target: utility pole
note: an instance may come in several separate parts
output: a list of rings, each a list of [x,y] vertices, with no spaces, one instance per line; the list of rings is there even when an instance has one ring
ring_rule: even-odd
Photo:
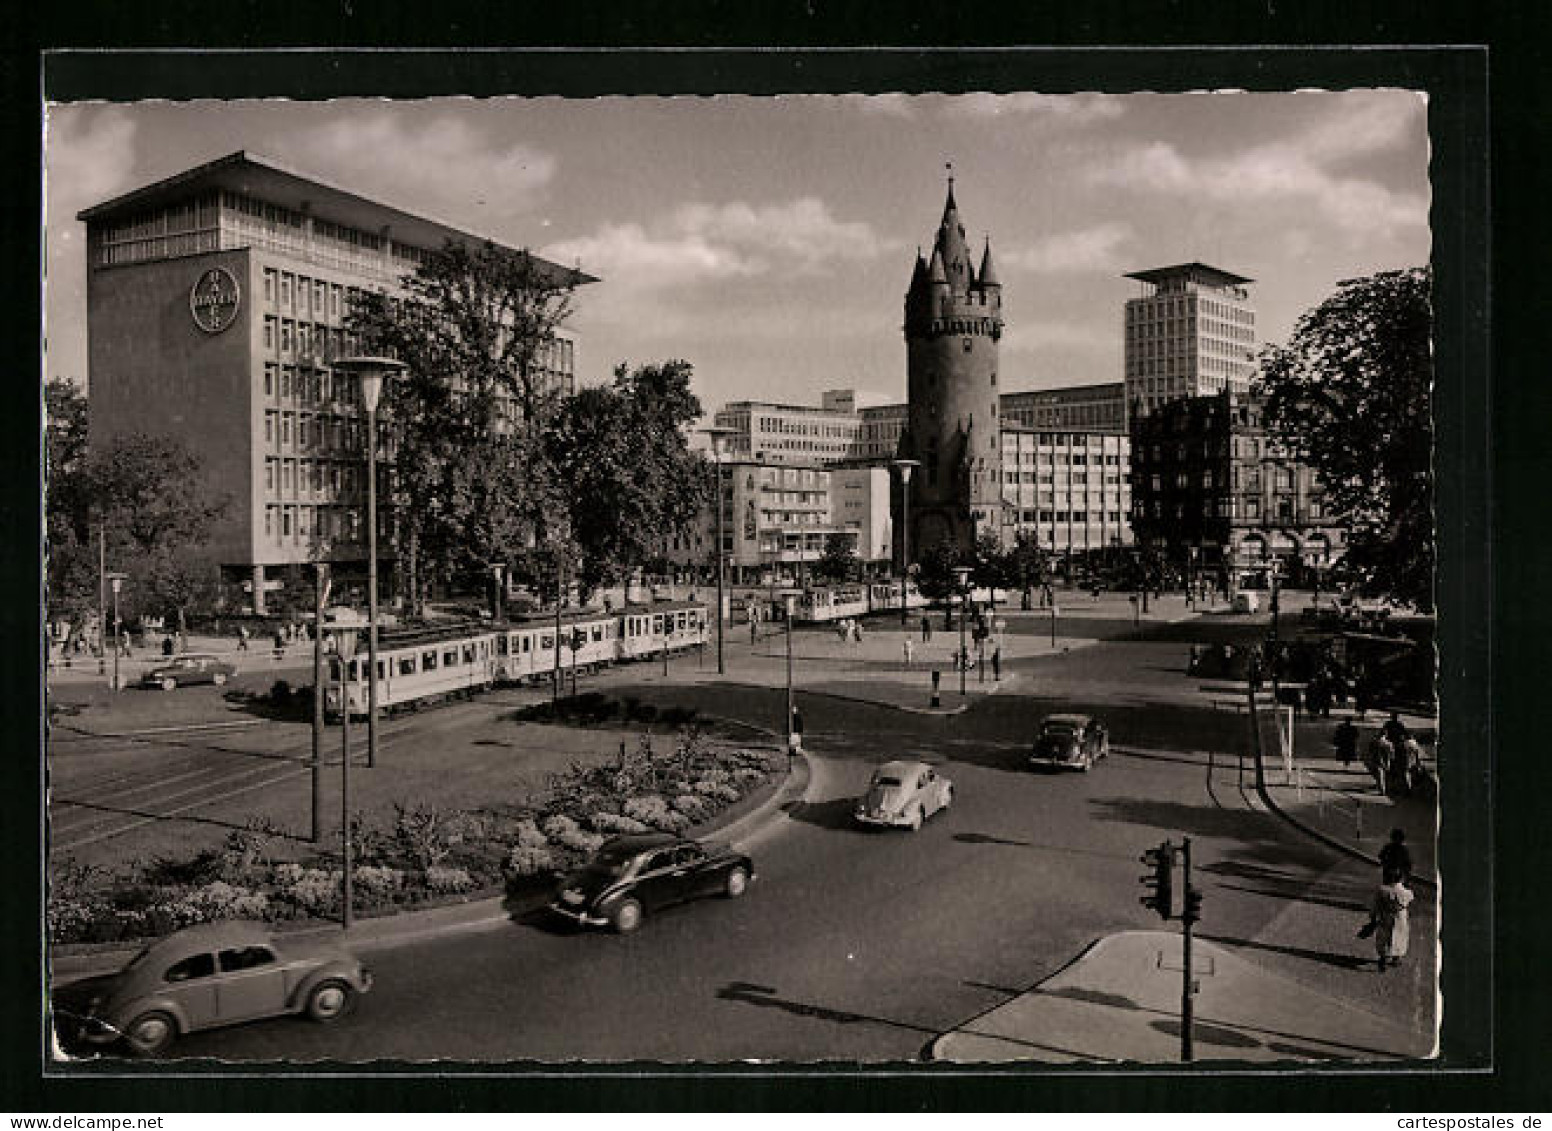
[[[106,644],[107,636],[106,593],[107,587],[106,576],[105,533],[106,523],[99,523],[99,649],[99,675],[106,675]]]
[[[1193,1037],[1194,1009],[1193,1002],[1196,986],[1193,967],[1192,952],[1193,925],[1199,917],[1200,895],[1191,885],[1191,839],[1184,836],[1181,851],[1184,899],[1181,917],[1183,930],[1182,947],[1183,979],[1181,1005],[1181,1061],[1189,1064],[1194,1058]]]
[[[313,678],[313,711],[311,745],[311,842],[317,844],[321,839],[322,780],[323,770],[322,744],[325,725],[325,693],[323,651],[324,610],[329,586],[326,562],[316,561]]]

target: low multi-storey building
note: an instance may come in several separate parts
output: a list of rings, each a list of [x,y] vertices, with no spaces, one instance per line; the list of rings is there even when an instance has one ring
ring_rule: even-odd
[[[1005,425],[1002,429],[1003,505],[1003,543],[1010,544],[1018,531],[1033,531],[1040,545],[1064,556],[1131,544],[1131,487],[1129,481],[1130,441],[1126,435],[1109,432],[1053,432]]]
[[[1071,386],[1002,394],[1000,412],[1004,427],[1011,425],[1047,432],[1074,431],[1078,432],[1126,434],[1127,426],[1124,382]]]

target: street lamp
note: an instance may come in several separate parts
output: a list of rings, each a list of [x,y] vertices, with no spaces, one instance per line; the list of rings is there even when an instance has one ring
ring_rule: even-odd
[[[901,622],[903,627],[908,625],[907,589],[909,574],[909,515],[910,485],[914,469],[920,466],[920,461],[912,459],[896,459],[891,463],[900,473],[902,489],[901,528]]]
[[[788,738],[787,745],[789,756],[801,747],[801,730],[794,725],[797,721],[793,679],[793,627],[799,591],[785,588],[780,594],[783,601],[787,649],[786,662],[786,731]]]
[[[334,624],[335,652],[339,666],[340,706],[342,729],[341,827],[342,849],[342,927],[348,931],[353,923],[353,873],[350,816],[350,722],[351,708],[349,680],[349,668],[358,643],[358,625],[352,622]]]
[[[502,603],[506,566],[505,562],[492,562],[487,564],[493,576],[494,587],[493,623],[500,624],[502,620]]]
[[[724,589],[723,478],[721,474],[721,459],[726,438],[738,431],[733,428],[715,425],[700,430],[710,438],[713,450],[716,484],[714,494],[717,581],[717,605],[716,614],[718,675],[725,675],[724,646]]]
[[[122,583],[127,579],[127,575],[120,573],[111,573],[104,576],[111,587],[113,602],[113,677],[112,684],[115,692],[121,690],[120,670],[119,666],[121,649],[119,599]]]
[[[960,675],[960,692],[962,699],[966,694],[966,673],[968,657],[965,637],[969,595],[968,579],[972,569],[967,566],[958,566],[953,569],[961,599],[959,660],[958,664]]]
[[[338,359],[333,366],[336,371],[357,374],[367,415],[368,489],[368,767],[375,767],[378,746],[377,727],[377,699],[378,560],[377,547],[377,437],[376,414],[384,382],[389,376],[403,372],[408,366],[397,358],[378,356],[358,356]]]
[[[311,738],[311,842],[317,844],[321,839],[322,782],[323,764],[322,744],[325,725],[325,694],[323,648],[324,626],[324,612],[330,587],[327,563],[322,560],[323,554],[321,549],[315,564],[315,596],[313,656],[313,712]]]

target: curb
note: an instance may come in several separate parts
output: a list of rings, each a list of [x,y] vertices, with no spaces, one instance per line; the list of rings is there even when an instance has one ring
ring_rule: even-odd
[[[1379,858],[1309,825],[1280,806],[1265,786],[1265,762],[1256,707],[1252,703],[1249,715],[1252,726],[1253,746],[1256,763],[1256,778],[1255,791],[1269,811],[1275,814],[1296,829],[1332,849],[1377,868],[1381,865]],[[1411,881],[1437,893],[1438,880],[1414,874]]]

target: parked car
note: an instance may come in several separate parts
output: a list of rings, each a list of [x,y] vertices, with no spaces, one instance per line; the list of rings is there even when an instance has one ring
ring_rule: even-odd
[[[211,654],[195,653],[185,653],[176,656],[146,671],[141,680],[143,685],[170,691],[182,686],[204,683],[224,685],[236,669],[234,665]]]
[[[1042,721],[1029,760],[1032,765],[1088,771],[1094,763],[1108,754],[1109,748],[1108,732],[1100,721],[1086,714],[1063,713],[1050,715]]]
[[[953,800],[953,786],[950,780],[939,775],[932,765],[918,761],[894,761],[878,766],[870,781],[867,792],[856,801],[854,819],[862,825],[919,829],[926,819],[950,807]]]
[[[93,1044],[111,1044],[122,1040],[134,1054],[150,1056],[161,1052],[180,1034],[286,1014],[304,1013],[318,1022],[331,1022],[346,1014],[357,995],[371,990],[372,976],[351,954],[325,943],[296,939],[275,939],[260,922],[226,921],[195,925],[146,946],[120,973],[64,988],[77,998],[90,993],[79,1016],[78,1038]]]
[[[678,903],[715,895],[737,898],[743,895],[755,875],[752,859],[726,845],[705,843],[668,834],[640,834],[616,837],[604,843],[586,865],[563,879],[550,905],[552,912],[584,926],[609,927],[622,934],[637,929],[644,915]]]

